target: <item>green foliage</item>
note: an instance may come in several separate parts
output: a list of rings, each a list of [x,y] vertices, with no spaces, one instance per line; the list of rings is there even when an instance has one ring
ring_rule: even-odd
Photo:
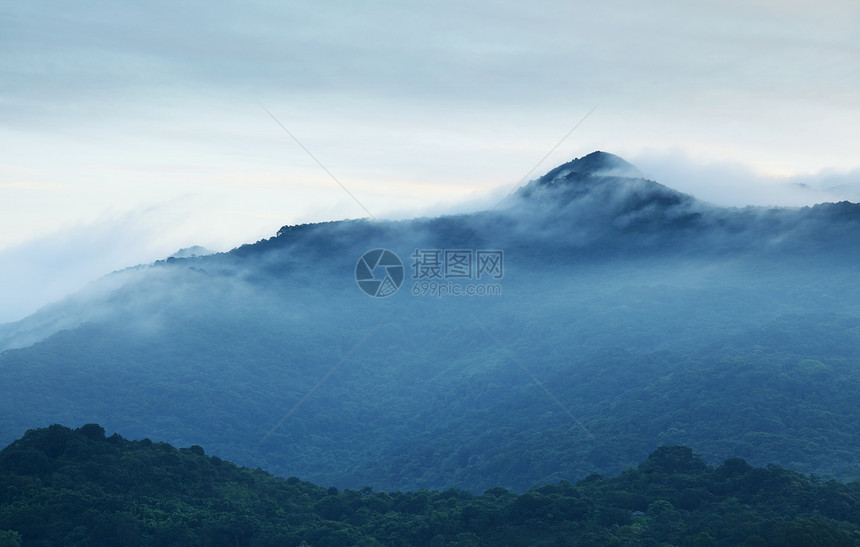
[[[497,486],[478,496],[460,490],[399,492],[325,488],[294,478],[284,479],[204,455],[200,447],[179,450],[165,443],[125,440],[117,434],[106,438],[101,427],[90,423],[74,431],[58,425],[30,431],[0,452],[0,546],[39,545],[120,545],[329,546],[428,545],[432,546],[619,545],[856,545],[860,535],[860,483],[819,482],[777,466],[754,468],[736,457],[713,469],[685,446],[660,447],[638,466],[609,479],[595,475],[575,485],[565,481],[531,489],[519,496]],[[39,453],[40,465],[26,466],[20,462]]]
[[[328,327],[260,315],[255,305],[236,312],[237,300],[202,306],[195,320],[167,307],[161,314],[166,326],[155,337],[142,339],[122,325],[82,327],[27,349],[1,354],[0,441],[9,442],[25,428],[59,422],[80,425],[95,420],[132,438],[161,438],[180,446],[203,445],[208,453],[286,476],[295,475],[317,482],[358,489],[369,484],[386,490],[457,487],[479,493],[497,484],[521,493],[536,483],[579,479],[592,473],[615,474],[643,459],[660,444],[688,444],[712,463],[737,455],[758,466],[772,461],[827,479],[853,480],[860,477],[856,454],[860,449],[860,370],[855,359],[860,345],[860,320],[837,316],[790,316],[754,331],[726,337],[702,350],[645,352],[599,349],[614,340],[593,337],[582,351],[577,331],[606,321],[580,307],[576,318],[544,321],[524,307],[521,318],[491,319],[506,308],[490,302],[482,321],[491,332],[511,332],[509,348],[570,412],[569,416],[521,370],[473,324],[459,320],[457,305],[414,303],[424,319],[412,328],[410,316],[396,310],[389,323],[355,352],[308,397],[315,384],[364,336],[362,329],[319,311]],[[17,464],[46,472],[44,456],[34,453]],[[298,401],[304,401],[279,428],[265,435]],[[631,324],[615,321],[606,332],[631,332]],[[235,309],[229,320],[219,315],[221,307]],[[311,311],[284,307],[311,316]]]
[[[0,353],[0,443],[10,442],[27,428],[58,423],[80,426],[91,421],[135,439],[158,438],[179,446],[205,446],[207,452],[238,463],[341,488],[399,490],[459,488],[477,493],[498,485],[520,493],[537,484],[617,473],[637,464],[660,445],[688,445],[711,464],[736,455],[758,466],[772,462],[823,478],[848,481],[860,478],[860,317],[860,285],[855,280],[860,247],[843,234],[857,233],[860,206],[828,206],[804,212],[723,211],[690,234],[677,226],[629,232],[633,216],[658,223],[664,203],[665,191],[650,185],[653,200],[607,201],[610,210],[623,210],[619,223],[571,214],[545,203],[521,219],[489,215],[476,227],[469,218],[453,217],[389,224],[362,221],[286,227],[275,237],[222,255],[173,261],[114,274],[80,295],[1,331],[40,343]],[[404,290],[388,299],[371,299],[357,289],[353,278],[356,258],[370,247],[392,248],[406,261],[415,248],[499,248],[505,250],[504,294],[491,298],[420,298]],[[49,447],[14,462],[22,473],[49,473]],[[798,231],[837,237],[799,238]],[[720,244],[726,231],[734,234],[728,247]],[[34,334],[44,328],[54,335],[43,340]],[[813,230],[809,223],[820,215],[823,225]],[[833,213],[846,223],[831,223]]]
[[[21,547],[22,543],[21,536],[18,532],[14,531],[4,531],[0,530],[0,547]]]

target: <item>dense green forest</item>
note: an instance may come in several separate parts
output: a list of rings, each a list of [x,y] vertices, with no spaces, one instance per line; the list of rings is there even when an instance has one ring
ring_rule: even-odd
[[[497,486],[477,495],[453,488],[444,491],[376,492],[370,487],[354,490],[321,487],[294,477],[282,478],[206,455],[200,446],[180,449],[152,440],[129,441],[116,434],[107,437],[102,426],[90,424],[74,430],[58,425],[32,430],[0,452],[0,546],[151,545],[297,546],[400,545],[407,546],[596,545],[752,545],[860,545],[860,483],[824,482],[775,465],[755,469],[740,458],[732,458],[713,468],[685,446],[662,446],[643,462],[611,478],[593,474],[575,484],[565,481],[533,488],[519,495]]]

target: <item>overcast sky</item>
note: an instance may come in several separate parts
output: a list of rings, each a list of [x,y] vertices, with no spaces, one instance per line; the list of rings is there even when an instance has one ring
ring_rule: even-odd
[[[221,251],[274,234],[283,224],[368,216],[266,112],[270,112],[378,218],[479,207],[527,178],[535,178],[558,164],[598,149],[622,155],[655,180],[719,204],[800,204],[860,195],[860,2],[855,1],[517,1],[401,2],[387,1],[51,2],[35,0],[0,4],[0,322],[17,319],[110,270],[159,258],[195,243]],[[532,169],[581,120],[581,125],[532,173]]]

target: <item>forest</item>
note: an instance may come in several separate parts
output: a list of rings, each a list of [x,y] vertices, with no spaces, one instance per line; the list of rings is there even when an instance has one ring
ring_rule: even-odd
[[[459,488],[476,494],[500,485],[520,494],[534,486],[581,479],[595,472],[613,477],[665,444],[689,446],[711,465],[740,456],[756,467],[774,463],[808,474],[849,482],[860,478],[860,366],[860,285],[855,280],[860,249],[860,204],[833,203],[798,209],[716,207],[636,175],[632,167],[618,157],[598,152],[560,166],[520,189],[505,208],[489,212],[395,221],[356,220],[285,226],[273,237],[217,255],[171,259],[116,272],[29,317],[0,327],[0,444],[10,443],[26,430],[61,423],[74,428],[95,422],[130,439],[154,438],[179,446],[197,445],[238,464],[341,488],[373,487],[385,491]],[[387,248],[402,258],[410,283],[415,249],[496,249],[505,256],[501,293],[487,297],[416,297],[407,284],[387,299],[368,297],[355,282],[356,260],[371,248]]]
[[[107,437],[101,425],[89,424],[74,430],[58,425],[30,431],[0,452],[0,546],[168,545],[279,546],[409,546],[646,545],[848,546],[860,544],[860,482],[823,481],[776,465],[755,468],[738,457],[712,467],[686,446],[661,446],[641,463],[611,478],[593,474],[574,484],[566,481],[535,487],[519,495],[498,486],[476,495],[459,489],[377,492],[373,488],[341,489],[312,484],[295,477],[283,478],[207,455],[201,446],[180,448],[147,439],[132,442],[115,433]]]
[[[636,175],[621,158],[596,152],[561,166],[522,188],[505,208],[490,212],[396,221],[359,220],[285,226],[276,236],[211,256],[175,258],[118,271],[20,321],[0,326],[0,444],[12,444],[3,452],[0,524],[6,542],[39,545],[129,544],[322,545],[618,545],[856,544],[860,440],[860,284],[855,282],[860,246],[860,204],[834,203],[796,209],[715,207]],[[383,299],[366,295],[356,281],[357,261],[371,249],[389,249],[414,277],[409,259],[418,249],[493,251],[505,260],[500,292],[488,297],[419,297],[407,287]]]

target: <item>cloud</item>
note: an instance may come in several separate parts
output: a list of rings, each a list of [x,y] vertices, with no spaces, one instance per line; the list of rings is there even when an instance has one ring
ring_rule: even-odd
[[[86,283],[111,271],[126,266],[140,257],[140,252],[128,252],[132,248],[128,223],[116,220],[103,222],[95,225],[70,227],[63,231],[0,251],[0,322],[8,322],[20,319],[42,306],[59,299],[83,287]],[[135,247],[145,236],[135,229]]]
[[[815,173],[786,176],[762,174],[749,165],[741,162],[722,161],[694,158],[680,150],[648,151],[629,159],[644,172],[646,177],[683,192],[688,193],[704,201],[723,206],[803,206],[829,201],[857,201],[860,196],[860,170],[841,172],[825,170]]]
[[[152,2],[122,5],[98,0],[57,8],[45,2],[17,2],[2,8],[0,147],[6,153],[0,171],[0,250],[5,284],[31,288],[28,277],[41,278],[44,288],[59,282],[50,271],[23,275],[41,262],[82,282],[85,270],[95,275],[196,244],[222,249],[270,233],[286,223],[365,216],[258,107],[262,102],[379,218],[480,208],[493,188],[511,188],[596,103],[600,107],[540,168],[544,170],[599,148],[622,155],[659,182],[717,204],[798,205],[860,194],[853,189],[860,118],[855,96],[860,80],[854,56],[860,42],[856,29],[857,2],[822,1],[811,12],[792,3],[740,2],[656,3],[541,0],[531,3],[476,0],[460,3],[329,2]],[[190,196],[195,206],[159,225],[113,242],[99,234],[120,211],[136,211]],[[814,173],[828,166],[838,170],[786,179],[762,176],[755,171]],[[2,303],[20,311],[28,298],[11,288]],[[158,255],[146,251],[155,232],[177,244],[160,246]],[[664,150],[682,147],[678,154],[642,152],[645,145]],[[71,227],[66,235],[51,232],[58,223]],[[41,239],[24,244],[22,238],[35,234]]]
[[[91,223],[69,223],[60,227],[57,231],[0,250],[0,323],[18,320],[34,312],[40,307],[56,301],[84,287],[88,283],[116,270],[165,258],[183,246],[171,234],[170,227],[177,225],[176,211],[166,205],[103,218]]]

